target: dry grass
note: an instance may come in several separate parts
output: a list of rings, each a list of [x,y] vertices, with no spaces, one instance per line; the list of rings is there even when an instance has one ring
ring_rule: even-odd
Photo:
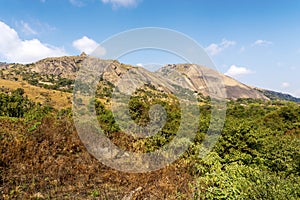
[[[70,119],[66,118],[59,119],[47,118],[43,120],[41,125],[36,131],[29,133],[25,124],[22,119],[6,118],[0,118],[1,129],[0,130],[0,149],[1,153],[0,162],[0,172],[1,178],[0,183],[1,199],[113,199],[120,199],[132,193],[132,199],[178,199],[177,195],[181,194],[183,199],[190,199],[191,192],[189,188],[188,183],[192,181],[192,177],[188,171],[189,167],[183,164],[179,161],[161,170],[149,173],[139,174],[132,174],[116,171],[103,165],[88,153],[80,140]]]
[[[88,153],[79,138],[71,119],[64,117],[60,118],[52,117],[45,118],[37,129],[32,132],[27,131],[30,125],[25,123],[23,119],[1,117],[0,122],[0,199],[113,199],[121,199],[125,197],[132,197],[129,199],[178,199],[179,193],[183,199],[187,199],[191,198],[191,191],[189,187],[192,177],[189,173],[189,165],[183,164],[180,160],[165,168],[155,172],[140,174],[132,174],[120,172],[109,168],[105,166]],[[0,79],[0,87],[14,90],[17,88],[23,88],[27,97],[35,102],[47,103],[58,109],[71,107],[71,100],[72,94],[53,90],[49,90],[42,88],[30,85],[24,82],[18,82]],[[83,99],[84,103],[88,99]]]
[[[14,90],[18,88],[23,88],[25,92],[25,96],[26,94],[30,100],[44,104],[48,104],[52,106],[57,109],[67,108],[71,107],[71,100],[72,95],[73,94],[54,90],[48,90],[40,87],[34,86],[31,85],[25,82],[19,82],[1,79],[0,80],[0,87],[4,88],[8,88],[10,90]]]

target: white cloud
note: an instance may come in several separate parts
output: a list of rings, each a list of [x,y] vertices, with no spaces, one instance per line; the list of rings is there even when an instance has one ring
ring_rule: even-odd
[[[283,82],[281,85],[282,88],[286,88],[290,87],[290,83],[287,82]]]
[[[137,63],[136,66],[140,67],[144,67],[142,63]]]
[[[293,96],[300,98],[300,89],[299,89],[297,91],[296,89],[293,93],[292,92]]]
[[[229,40],[223,39],[221,43],[217,44],[213,43],[208,46],[205,50],[212,56],[216,55],[223,51],[227,48],[231,46],[233,46],[237,43],[235,41],[231,41]]]
[[[35,30],[31,28],[29,24],[23,21],[20,22],[22,27],[22,32],[23,32],[28,35],[37,35],[37,31],[35,31]]]
[[[266,46],[274,44],[270,41],[264,40],[257,40],[251,45],[254,46]]]
[[[99,44],[95,41],[91,39],[86,36],[85,36],[80,39],[73,41],[73,47],[75,48],[81,52],[85,52],[85,53],[89,54],[95,51],[98,46],[99,48]]]
[[[51,57],[58,56],[67,55],[64,49],[51,46],[50,45],[41,43],[38,39],[24,40],[20,39],[18,34],[15,30],[11,28],[6,24],[0,20],[0,58],[5,60],[7,62],[12,62],[27,63],[34,62],[40,59],[47,57]]]
[[[137,6],[137,4],[141,1],[139,0],[101,0],[104,4],[108,4],[108,3],[112,4],[113,8],[115,9],[121,7],[132,7]]]
[[[244,67],[238,67],[235,65],[231,65],[225,74],[226,75],[236,78],[240,76],[254,73],[253,71]]]

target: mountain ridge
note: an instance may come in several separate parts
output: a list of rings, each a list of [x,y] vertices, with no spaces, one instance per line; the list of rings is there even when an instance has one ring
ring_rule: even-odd
[[[283,100],[300,102],[300,99],[292,96],[277,92],[258,88],[247,85],[207,67],[188,64],[168,64],[156,71],[152,72],[140,67],[124,64],[116,60],[112,61],[105,60],[110,63],[101,75],[104,80],[114,85],[116,85],[119,79],[130,70],[144,77],[146,82],[152,84],[157,89],[167,92],[169,92],[167,86],[170,81],[175,82],[182,87],[187,88],[195,92],[200,93],[205,96],[209,96],[209,92],[207,83],[204,79],[213,79],[209,81],[213,81],[214,76],[219,76],[223,81],[226,91],[228,99],[233,99],[245,98],[267,100]],[[31,84],[53,89],[67,90],[70,92],[72,89],[74,81],[78,72],[82,66],[83,61],[89,57],[83,52],[80,56],[69,56],[46,58],[30,64],[20,64],[16,63],[10,64],[2,62],[0,64],[0,78],[5,79],[19,81],[26,81]],[[59,82],[60,86],[54,86]],[[180,78],[177,74],[181,74]],[[162,80],[162,77],[167,80]]]

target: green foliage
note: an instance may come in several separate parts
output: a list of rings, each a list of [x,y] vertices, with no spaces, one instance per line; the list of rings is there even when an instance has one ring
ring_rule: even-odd
[[[19,88],[9,94],[1,93],[0,94],[0,116],[17,117],[23,117],[26,112],[27,112],[34,107],[34,103],[29,100],[28,98],[23,96],[24,92],[24,90],[20,88]]]
[[[300,128],[300,105],[292,103],[285,103],[256,101],[251,99],[238,99],[240,100],[228,102],[228,107],[225,125],[221,135],[213,150],[204,158],[198,158],[199,151],[202,147],[202,143],[205,137],[209,137],[207,132],[210,122],[211,106],[207,104],[200,107],[201,115],[199,119],[199,126],[194,143],[192,144],[187,153],[183,156],[184,162],[194,164],[191,167],[191,173],[195,178],[196,182],[190,187],[194,188],[194,199],[297,199],[300,195],[299,173],[300,171],[300,142],[299,138]],[[151,105],[158,104],[162,105],[165,109],[167,113],[167,122],[161,131],[151,137],[144,139],[134,140],[133,143],[145,152],[151,152],[163,147],[165,144],[169,143],[177,132],[180,121],[181,114],[178,104],[164,102],[148,91],[142,91],[139,95],[131,97],[129,104],[130,113],[133,120],[140,125],[146,125],[149,121],[149,110]],[[96,105],[98,117],[102,128],[107,132],[111,134],[116,131],[120,131],[115,123],[112,113],[105,109],[104,105],[97,101]],[[124,140],[122,146],[129,146]],[[179,141],[184,143],[189,141]]]
[[[104,105],[99,101],[97,100],[93,100],[89,103],[91,104],[95,103],[95,108],[97,115],[98,120],[100,123],[101,128],[102,128],[107,135],[109,135],[112,133],[116,132],[120,130],[118,126],[115,122],[112,112],[109,110],[105,109]]]
[[[298,199],[300,196],[300,143],[299,134],[300,108],[298,104],[284,103],[280,105],[275,105],[269,102],[258,102],[251,100],[239,100],[238,102],[229,102],[226,121],[222,134],[212,152],[202,159],[194,159],[195,165],[193,172],[197,178],[194,187],[194,195],[195,199]],[[198,145],[192,146],[196,150]]]
[[[94,190],[91,192],[91,196],[95,198],[100,196],[100,194],[98,190]]]
[[[186,153],[181,158],[181,165],[189,164],[189,173],[195,178],[189,185],[193,189],[194,199],[299,199],[300,193],[300,105],[296,103],[272,101],[266,102],[247,99],[239,99],[235,101],[229,101],[225,124],[218,141],[212,151],[202,158],[199,157],[199,151],[203,146],[202,142],[207,137],[216,132],[216,129],[207,134],[210,124],[212,107],[207,103],[199,107],[201,115],[198,119],[191,119],[191,123],[199,124],[195,140]],[[95,108],[100,126],[108,137],[116,142],[123,148],[135,151],[135,147],[142,152],[151,152],[161,148],[172,140],[178,131],[182,115],[179,104],[176,98],[144,89],[139,91],[131,97],[129,104],[129,111],[133,120],[142,127],[149,123],[149,110],[152,105],[159,104],[163,106],[167,114],[167,120],[162,130],[153,136],[146,138],[131,138],[122,136],[118,125],[115,121],[113,114],[101,101],[94,98],[90,100],[87,108],[83,107],[82,113]],[[50,107],[31,102],[24,94],[24,90],[19,88],[8,94],[0,93],[0,116],[10,119],[12,124],[21,119],[27,127],[23,130],[31,132],[33,136],[42,124],[45,117],[51,115],[58,119],[72,117],[71,109],[57,111]],[[190,143],[182,137],[174,148]],[[95,190],[88,194],[95,198],[102,196]],[[84,104],[84,99],[74,99],[80,106]],[[61,80],[60,85],[69,85],[68,80]],[[83,84],[79,87],[88,87]],[[111,88],[107,88],[109,94]],[[180,191],[177,198],[181,196]]]
[[[203,160],[201,164],[201,168],[204,168],[208,171],[203,175],[197,178],[195,192],[195,199],[296,199],[300,194],[299,176],[286,176],[272,173],[254,166],[243,165],[236,163],[232,163],[224,166],[218,159],[212,155],[208,155],[209,158]]]
[[[36,122],[27,130],[30,132],[31,132],[35,131],[38,127],[39,126],[41,125],[41,122]]]
[[[29,123],[34,121],[38,121],[42,120],[42,119],[53,111],[53,108],[49,106],[43,106],[39,104],[38,104],[34,106],[34,107],[24,114],[24,118],[26,123]]]
[[[129,110],[131,117],[135,122],[141,126],[146,126],[150,121],[149,111],[151,106],[158,105],[162,106],[165,109],[167,117],[165,124],[160,131],[153,136],[146,138],[141,140],[144,145],[144,151],[147,152],[155,151],[171,141],[177,133],[180,125],[181,115],[181,111],[179,107],[179,103],[178,100],[171,96],[166,100],[162,99],[166,97],[165,94],[158,92],[154,94],[151,90],[143,89],[139,89],[135,95],[131,96],[129,103]],[[168,102],[172,100],[172,103]]]

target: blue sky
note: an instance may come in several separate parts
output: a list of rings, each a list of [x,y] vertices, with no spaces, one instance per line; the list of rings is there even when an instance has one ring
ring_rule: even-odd
[[[83,51],[90,52],[106,39],[127,29],[146,27],[159,27],[173,29],[189,36],[197,41],[208,53],[216,64],[218,70],[231,76],[244,83],[254,86],[289,93],[300,98],[300,1],[293,0],[287,1],[277,0],[181,0],[51,0],[1,0],[0,15],[0,61],[13,62],[32,62],[44,57],[67,55],[76,55]],[[179,58],[166,53],[149,51],[139,52],[123,57],[121,61],[133,64],[159,63],[160,64],[182,62]]]

